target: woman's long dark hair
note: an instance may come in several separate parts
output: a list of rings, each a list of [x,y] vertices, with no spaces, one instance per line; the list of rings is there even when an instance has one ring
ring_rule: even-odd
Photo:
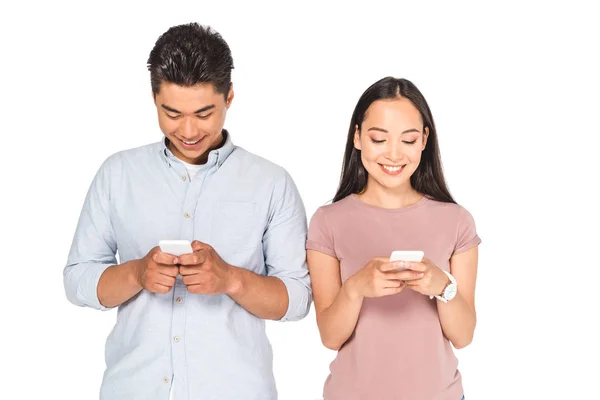
[[[436,131],[431,111],[423,95],[412,82],[405,79],[399,79],[391,77],[386,77],[371,85],[360,98],[354,110],[350,124],[339,186],[333,202],[337,202],[351,194],[361,193],[366,186],[368,174],[361,160],[361,152],[354,147],[354,138],[356,126],[360,129],[367,110],[372,103],[378,100],[404,97],[411,101],[420,113],[424,124],[424,129],[428,128],[429,134],[426,146],[422,153],[420,164],[410,179],[412,187],[418,192],[434,200],[450,203],[456,203],[448,189],[444,178]]]

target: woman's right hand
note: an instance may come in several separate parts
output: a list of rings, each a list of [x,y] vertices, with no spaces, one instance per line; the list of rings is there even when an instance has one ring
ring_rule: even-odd
[[[397,270],[402,267],[403,262],[389,262],[389,259],[377,257],[373,259],[348,279],[343,286],[350,298],[354,299],[368,297],[381,297],[399,293],[405,288],[405,281],[423,278],[423,273],[409,270]]]

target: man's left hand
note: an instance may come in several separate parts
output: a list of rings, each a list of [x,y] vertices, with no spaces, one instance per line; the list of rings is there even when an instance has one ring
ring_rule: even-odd
[[[196,294],[230,294],[235,290],[234,267],[225,262],[211,246],[196,240],[192,244],[193,253],[179,256],[180,272],[183,278],[183,283],[187,286],[188,292]]]

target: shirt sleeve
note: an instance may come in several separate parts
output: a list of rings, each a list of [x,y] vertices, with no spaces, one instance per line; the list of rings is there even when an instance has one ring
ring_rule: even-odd
[[[68,257],[67,264],[63,271],[63,280],[67,299],[72,303],[78,306],[85,306],[100,310],[108,310],[100,302],[97,295],[97,288],[100,277],[109,266],[117,264],[116,255],[117,247],[110,217],[109,199],[110,195],[109,189],[110,185],[110,158],[103,163],[93,180],[86,196]]]
[[[335,251],[332,231],[331,226],[328,222],[323,208],[321,206],[315,213],[311,219],[308,232],[308,239],[306,245],[306,250],[314,250],[323,253],[332,257],[338,258]]]
[[[273,196],[268,225],[263,237],[263,248],[268,275],[276,277],[282,280],[286,287],[288,295],[288,309],[280,321],[293,321],[302,319],[308,314],[312,301],[312,292],[307,264],[305,247],[307,231],[306,213],[303,202],[294,182],[286,171],[283,178],[275,187]]]
[[[465,209],[461,207],[458,219],[457,228],[456,242],[453,255],[462,253],[481,243],[481,240],[477,233],[474,220],[471,214]]]

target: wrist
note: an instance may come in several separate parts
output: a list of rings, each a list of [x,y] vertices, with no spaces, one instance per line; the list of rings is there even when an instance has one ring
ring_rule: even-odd
[[[443,283],[439,291],[436,295],[438,296],[442,296],[446,288],[451,282],[451,281],[447,275],[445,273]]]
[[[362,298],[362,297],[358,291],[355,284],[354,280],[351,276],[351,278],[347,279],[342,286],[342,289],[347,297],[351,300],[358,300]]]
[[[128,263],[128,272],[127,276],[131,286],[141,290],[143,286],[141,282],[141,278],[143,268],[143,264],[144,260],[142,258],[137,260],[133,260]]]
[[[227,263],[226,281],[225,290],[225,294],[230,296],[234,296],[238,295],[242,293],[244,289],[244,282],[243,275],[241,269],[231,265]]]

